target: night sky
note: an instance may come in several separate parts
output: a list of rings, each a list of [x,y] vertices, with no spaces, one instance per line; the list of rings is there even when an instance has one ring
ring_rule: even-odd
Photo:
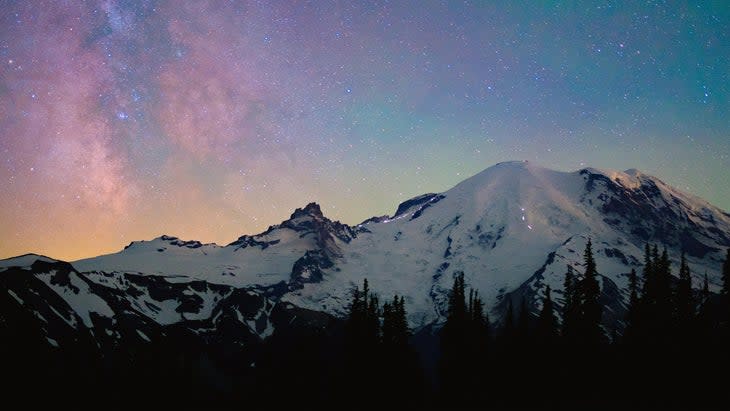
[[[730,2],[658,2],[550,2],[364,1],[203,2],[187,1],[0,1],[0,258],[32,251],[68,260],[116,251],[131,241],[165,234],[225,244],[244,234],[254,234],[288,217],[293,209],[317,200],[327,216],[353,225],[371,216],[392,213],[400,201],[425,192],[443,191],[498,161],[527,159],[549,168],[570,171],[586,166],[619,169],[638,168],[729,211],[730,205]]]

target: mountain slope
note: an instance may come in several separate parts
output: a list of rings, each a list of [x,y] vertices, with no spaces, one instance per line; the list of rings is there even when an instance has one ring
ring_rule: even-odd
[[[346,297],[349,289],[367,277],[376,291],[387,296],[395,293],[406,296],[412,310],[410,319],[413,325],[421,326],[443,318],[446,302],[446,291],[450,288],[454,271],[464,271],[468,285],[479,290],[496,316],[500,316],[499,303],[511,292],[520,289],[536,312],[540,307],[538,292],[546,282],[560,294],[567,263],[581,272],[582,252],[588,237],[593,239],[599,270],[608,289],[624,290],[627,284],[626,277],[632,267],[639,268],[645,242],[665,243],[674,259],[685,249],[699,285],[699,276],[707,271],[713,283],[717,284],[722,250],[730,245],[730,216],[702,200],[682,193],[651,177],[634,170],[621,172],[586,169],[571,173],[557,172],[523,162],[510,162],[496,165],[466,180],[445,193],[413,200],[413,206],[403,207],[391,218],[369,221],[361,226],[370,232],[354,239],[334,270],[327,273],[324,284],[312,284],[283,298],[313,309],[325,305],[334,311]],[[621,310],[623,305],[620,293],[613,292],[612,310]],[[524,293],[529,280],[531,292]]]

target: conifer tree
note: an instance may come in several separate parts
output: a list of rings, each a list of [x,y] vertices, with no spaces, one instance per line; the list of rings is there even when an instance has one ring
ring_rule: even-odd
[[[488,327],[488,319],[486,314],[484,310],[484,304],[480,296],[475,291],[475,297],[473,306],[472,311],[472,321],[478,326],[483,326]]]
[[[716,330],[713,329],[713,324],[715,319],[713,316],[710,298],[709,282],[707,272],[704,275],[703,287],[700,296],[700,300],[697,317],[698,335],[697,341],[701,344],[703,344],[710,340],[712,335]]]
[[[450,398],[459,396],[459,388],[463,383],[463,375],[466,369],[467,354],[468,318],[464,287],[464,272],[456,272],[454,278],[453,286],[449,296],[448,315],[440,334],[441,350],[441,356],[439,366],[443,398]]]
[[[626,326],[625,335],[627,340],[631,341],[636,337],[638,328],[640,303],[638,291],[638,279],[636,271],[633,267],[629,275],[629,302],[626,319]]]
[[[398,341],[402,344],[406,344],[410,335],[410,331],[408,327],[407,317],[405,307],[405,300],[403,296],[401,296],[399,302],[396,295],[396,302],[394,311],[395,317],[395,322],[396,336]]]
[[[648,303],[653,297],[654,275],[654,267],[652,255],[651,250],[649,243],[645,243],[644,265],[642,273],[643,279],[642,298],[645,300],[643,301]]]
[[[703,287],[700,294],[700,298],[698,312],[698,320],[701,324],[709,320],[709,302],[710,296],[708,276],[705,271],[703,282]]]
[[[723,308],[722,312],[723,320],[725,320],[727,324],[730,324],[730,248],[728,248],[726,258],[723,264],[722,271],[722,276],[721,303]]]
[[[346,323],[345,332],[344,362],[345,372],[352,380],[352,385],[344,388],[350,394],[355,394],[351,391],[356,387],[374,389],[374,375],[376,368],[373,363],[378,360],[379,342],[379,309],[377,296],[370,293],[368,281],[364,279],[362,292],[356,287],[353,293],[353,299]]]
[[[366,317],[365,340],[369,347],[374,347],[380,342],[380,313],[379,300],[377,295],[371,294],[366,308]]]
[[[467,309],[465,299],[465,295],[464,272],[457,272],[454,277],[454,282],[449,296],[448,315],[447,319],[452,325],[456,325],[463,329],[466,319]]]
[[[683,251],[681,257],[679,276],[675,292],[675,312],[676,324],[680,329],[680,334],[686,334],[690,330],[687,330],[695,314],[695,306],[692,291],[690,270]]]
[[[633,313],[635,325],[630,330],[633,334],[634,342],[644,342],[650,332],[649,329],[652,323],[652,313],[654,309],[655,269],[655,264],[652,251],[652,247],[647,241],[644,248],[644,262],[640,280],[641,288],[640,297]]]
[[[356,287],[353,293],[353,301],[350,308],[346,325],[348,338],[358,350],[366,350],[369,352],[374,350],[379,342],[380,324],[380,310],[377,296],[370,292],[368,280],[364,278],[363,285],[363,290],[361,291]]]
[[[593,345],[598,344],[603,338],[601,327],[602,308],[599,301],[601,292],[597,277],[598,273],[593,255],[591,240],[589,238],[584,253],[584,260],[585,272],[578,288],[580,291],[580,329],[581,339],[588,344]]]
[[[479,394],[478,385],[482,375],[473,368],[481,369],[486,363],[486,353],[489,335],[488,330],[488,319],[484,312],[484,304],[478,293],[474,290],[469,290],[468,300],[465,291],[464,272],[457,272],[454,277],[454,282],[450,293],[447,319],[441,331],[441,356],[439,367],[443,397],[450,406],[462,406],[467,402],[473,400]]]
[[[725,257],[725,261],[722,265],[722,291],[719,292],[724,296],[730,295],[730,248],[727,249],[727,254]]]
[[[392,351],[399,351],[408,345],[408,338],[410,333],[408,329],[404,304],[404,299],[396,295],[392,302],[388,302],[384,303],[382,311],[383,316],[382,331],[382,341],[385,349]]]
[[[577,280],[572,266],[568,265],[564,281],[564,294],[562,314],[563,319],[562,324],[562,333],[563,337],[570,341],[574,340],[576,336],[577,320],[577,311],[578,305],[576,299]]]
[[[503,331],[502,333],[504,338],[509,342],[514,341],[515,333],[515,329],[514,310],[512,300],[512,298],[508,298],[508,305],[503,327]]]
[[[473,360],[469,361],[479,370],[487,366],[487,361],[490,342],[489,322],[487,316],[484,311],[484,305],[482,300],[477,291],[470,290],[468,310],[468,322],[466,349],[469,357]],[[469,389],[477,390],[480,383],[480,373],[473,370],[468,371],[471,375]]]
[[[384,348],[390,347],[396,345],[395,316],[395,311],[393,305],[389,302],[386,301],[383,305],[382,310],[382,317],[381,340],[383,344]],[[397,302],[397,295],[395,298]]]
[[[547,285],[545,291],[545,296],[543,300],[543,306],[539,315],[538,320],[536,333],[539,339],[542,344],[550,344],[554,342],[557,335],[556,321],[553,310],[553,303],[551,297],[551,290],[549,285]]]
[[[354,346],[359,345],[363,336],[363,330],[365,322],[365,313],[366,311],[364,302],[363,291],[362,293],[357,286],[353,291],[353,298],[348,315],[346,325],[346,335],[348,344]],[[365,287],[367,287],[367,282],[365,282]],[[356,348],[352,347],[354,351]]]
[[[520,309],[517,326],[517,336],[521,344],[525,344],[529,342],[530,336],[529,324],[530,322],[530,313],[527,307],[526,299],[523,295],[520,305]]]
[[[467,306],[467,316],[468,322],[472,322],[472,314],[474,311],[475,297],[475,293],[473,289],[469,289],[469,296]]]
[[[468,311],[468,316],[470,320],[470,325],[471,333],[475,340],[475,343],[479,346],[486,343],[489,338],[489,322],[488,317],[484,311],[484,304],[478,292],[470,289],[470,301]]]
[[[670,263],[666,246],[665,245],[662,252],[657,271],[658,277],[658,284],[659,288],[657,297],[664,303],[669,303],[671,300],[671,270]]]
[[[659,303],[661,291],[660,290],[661,286],[658,284],[662,281],[660,278],[662,274],[662,265],[658,248],[657,244],[654,244],[652,248],[652,255],[651,259],[652,263],[651,294],[651,302],[654,307]],[[656,306],[651,310],[657,311]]]
[[[418,395],[421,391],[423,382],[417,354],[409,343],[410,331],[408,327],[405,305],[405,298],[395,295],[391,301],[386,301],[382,307],[381,356],[368,366],[379,373],[374,379],[377,386],[375,390],[381,394],[380,398],[387,398],[392,406],[404,406],[408,404],[413,404],[413,397]]]
[[[666,245],[657,261],[656,259],[655,277],[656,285],[654,305],[653,320],[656,327],[652,330],[655,338],[658,338],[664,345],[670,341],[670,329],[672,325],[672,315],[673,311],[672,306],[671,271]]]
[[[673,312],[672,305],[671,270],[666,246],[660,256],[658,246],[654,244],[645,256],[644,277],[644,292],[641,300],[640,321],[641,325],[640,330],[642,338],[651,340],[650,344],[655,344],[660,341],[667,343],[672,322]]]

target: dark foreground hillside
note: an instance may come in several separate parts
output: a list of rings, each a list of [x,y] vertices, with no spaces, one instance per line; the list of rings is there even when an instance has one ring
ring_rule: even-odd
[[[730,365],[730,341],[728,285],[730,259],[723,266],[724,287],[720,295],[692,288],[685,263],[680,264],[678,276],[671,275],[667,255],[648,245],[642,272],[632,272],[625,329],[606,330],[601,323],[600,291],[590,243],[584,251],[584,271],[580,274],[568,268],[565,278],[565,293],[555,300],[547,289],[540,313],[531,313],[523,301],[509,301],[505,319],[499,324],[489,323],[480,295],[465,288],[463,274],[456,273],[450,294],[448,319],[441,327],[425,328],[413,336],[408,328],[404,298],[379,296],[370,291],[367,282],[353,292],[348,319],[339,319],[322,313],[305,311],[271,313],[277,325],[275,333],[264,340],[252,338],[234,344],[219,337],[232,331],[228,329],[202,334],[180,326],[146,326],[143,339],[122,338],[118,344],[100,344],[93,332],[67,336],[74,343],[55,346],[47,341],[42,327],[51,326],[40,313],[27,313],[17,302],[19,297],[8,287],[11,282],[28,280],[21,270],[6,270],[0,282],[5,291],[0,299],[3,381],[3,391],[7,397],[31,406],[46,403],[61,406],[116,407],[278,408],[287,405],[327,408],[456,408],[504,409],[515,408],[698,408],[727,406],[725,369]],[[125,326],[123,317],[118,319],[122,332]]]

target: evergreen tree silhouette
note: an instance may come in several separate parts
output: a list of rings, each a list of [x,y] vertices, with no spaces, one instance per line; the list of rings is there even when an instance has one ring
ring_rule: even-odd
[[[644,289],[640,306],[640,331],[643,341],[649,345],[660,344],[664,347],[670,338],[670,330],[672,323],[673,313],[672,302],[671,271],[666,246],[660,256],[656,243],[649,252],[645,254],[644,275]],[[650,250],[648,244],[646,250]]]
[[[651,248],[648,242],[645,244],[644,263],[642,274],[643,278],[642,284],[643,284],[642,294],[644,302],[648,303],[654,296],[653,288],[654,286],[654,267]]]
[[[348,314],[346,322],[346,344],[351,352],[357,351],[360,347],[364,333],[365,316],[366,308],[364,301],[364,293],[356,286],[352,293],[353,297]],[[365,287],[367,287],[367,279],[365,282]]]
[[[725,324],[726,328],[730,329],[730,248],[728,248],[726,258],[723,264],[721,277],[722,281],[721,296],[721,302],[722,312],[721,310],[722,319]]]
[[[634,312],[635,317],[634,326],[629,330],[633,333],[634,343],[645,343],[649,337],[652,320],[652,314],[654,310],[655,288],[655,265],[651,246],[647,241],[644,248],[644,261],[641,278],[641,291],[637,306]]]
[[[671,337],[672,319],[672,315],[673,311],[672,306],[671,269],[666,246],[665,246],[659,259],[656,268],[656,280],[655,319],[655,323],[658,328],[655,332],[656,336],[663,345],[669,343]]]
[[[396,341],[395,320],[395,314],[394,309],[395,301],[397,301],[398,296],[395,296],[393,303],[387,301],[383,304],[382,311],[382,324],[381,333],[382,337],[381,341],[384,348],[397,345]]]
[[[474,290],[470,290],[469,295],[469,302],[467,308],[468,322],[466,336],[467,340],[464,348],[471,366],[467,369],[463,388],[470,403],[473,404],[476,399],[484,395],[484,371],[488,366],[489,352],[491,344],[490,342],[489,321],[487,316],[484,311],[484,304],[478,292]]]
[[[365,338],[365,342],[370,349],[374,349],[380,341],[380,313],[379,300],[377,296],[373,294],[370,294],[368,303],[366,307]]]
[[[406,312],[404,306],[404,298],[396,295],[391,302],[387,302],[383,305],[382,312],[383,321],[382,324],[382,342],[385,350],[391,352],[398,352],[408,345],[408,340],[410,333],[407,323]]]
[[[704,273],[703,287],[701,291],[698,311],[697,316],[697,325],[699,330],[698,335],[698,341],[704,341],[709,340],[713,330],[713,318],[711,308],[709,282],[707,273]]]
[[[684,252],[682,252],[679,273],[679,277],[675,291],[674,305],[675,313],[675,323],[677,328],[679,328],[679,334],[688,337],[688,333],[690,326],[695,314],[695,307],[691,281],[691,273]]]
[[[626,318],[625,340],[631,342],[636,339],[639,317],[640,303],[638,291],[638,277],[635,269],[632,269],[629,275],[629,303]]]
[[[725,296],[730,295],[730,248],[727,249],[727,254],[725,257],[725,261],[722,265],[722,289],[721,294]]]
[[[468,300],[465,293],[464,272],[457,272],[454,277],[454,281],[449,298],[448,316],[441,332],[441,357],[439,365],[442,393],[442,399],[450,406],[462,406],[472,403],[478,397],[482,395],[482,391],[479,386],[483,378],[481,370],[486,366],[487,352],[489,341],[489,328],[488,319],[484,311],[484,303],[476,290],[469,290]]]
[[[468,325],[469,321],[465,296],[464,272],[457,272],[454,276],[453,286],[449,295],[448,314],[440,335],[441,349],[441,357],[439,363],[439,369],[442,400],[450,399],[453,405],[463,406],[466,400],[462,393],[464,376],[467,369],[468,353]]]
[[[563,319],[562,324],[562,336],[569,342],[575,342],[577,332],[578,310],[577,279],[572,266],[567,265],[567,270],[565,274],[564,285],[564,293],[562,315]]]
[[[554,343],[557,336],[557,322],[555,318],[550,286],[548,285],[545,290],[545,296],[543,300],[543,306],[539,315],[537,323],[536,335],[542,346],[543,345],[551,345]]]
[[[370,292],[368,281],[364,279],[362,292],[356,287],[353,292],[353,299],[345,326],[344,366],[346,375],[350,378],[351,384],[345,384],[343,388],[345,397],[351,396],[361,389],[373,390],[377,388],[375,378],[379,356],[379,337],[380,331],[378,298]],[[363,400],[366,404],[374,400],[371,396]]]
[[[527,306],[527,302],[524,296],[521,298],[520,309],[517,324],[517,336],[519,344],[523,346],[527,345],[530,341],[530,319],[531,315]]]
[[[514,310],[512,300],[512,298],[508,298],[508,305],[503,327],[502,334],[503,338],[508,342],[513,342],[516,334],[514,315]]]
[[[471,337],[475,346],[475,351],[483,351],[485,345],[489,343],[490,336],[489,323],[488,317],[484,310],[484,304],[478,292],[470,289],[470,294],[468,311],[468,315],[470,319],[470,325],[469,325]]]
[[[382,357],[378,363],[382,364],[378,370],[379,374],[379,389],[382,394],[382,398],[389,398],[391,405],[405,406],[409,404],[414,404],[414,396],[421,395],[422,377],[417,355],[409,343],[410,331],[408,327],[404,298],[396,295],[391,302],[384,303],[382,310]]]
[[[599,301],[601,292],[597,277],[597,269],[593,254],[591,238],[589,238],[584,251],[584,263],[585,271],[578,287],[579,292],[580,314],[580,338],[585,344],[592,345],[597,345],[603,338],[601,326],[602,308]]]

